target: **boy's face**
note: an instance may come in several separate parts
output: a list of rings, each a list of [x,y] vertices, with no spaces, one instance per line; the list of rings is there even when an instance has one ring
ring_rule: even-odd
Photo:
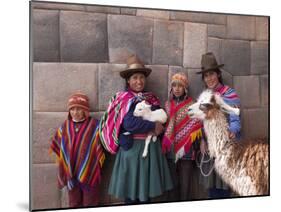
[[[85,118],[85,114],[83,109],[79,107],[72,107],[70,110],[70,114],[73,120],[77,122],[81,121]]]
[[[185,91],[184,86],[182,84],[178,83],[172,83],[172,92],[175,97],[179,97],[183,95]]]

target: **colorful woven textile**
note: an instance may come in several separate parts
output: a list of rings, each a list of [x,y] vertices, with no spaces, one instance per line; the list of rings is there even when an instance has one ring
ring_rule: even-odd
[[[215,92],[219,93],[222,97],[225,102],[226,103],[231,106],[240,106],[240,100],[234,89],[229,87],[230,86],[224,85],[220,85],[222,86],[217,86],[219,87],[215,89]]]
[[[137,101],[146,100],[149,104],[154,105],[160,105],[159,99],[149,92],[141,93],[137,94],[129,90],[127,91],[119,92],[112,97],[109,103],[108,109],[103,115],[100,121],[99,130],[101,142],[103,146],[106,150],[112,154],[116,154],[118,150],[119,144],[118,138],[121,126],[124,118],[126,114],[129,110],[132,104]]]
[[[95,184],[100,182],[101,173],[101,168],[103,164],[105,157],[101,146],[99,142],[98,125],[98,121],[90,117],[81,124],[79,131],[75,134],[75,123],[70,119],[66,120],[62,126],[58,129],[56,133],[51,140],[50,151],[53,151],[57,157],[57,161],[59,165],[59,173],[58,175],[59,185],[62,189],[65,185],[71,190],[74,186],[77,181],[83,185],[90,186],[94,186]]]
[[[166,127],[166,131],[163,138],[162,143],[162,150],[164,153],[171,150],[172,145],[174,145],[175,162],[189,152],[191,146],[194,141],[202,136],[202,123],[197,119],[191,119],[187,114],[188,108],[193,102],[190,97],[177,105],[174,100],[167,101],[165,107],[169,117]]]

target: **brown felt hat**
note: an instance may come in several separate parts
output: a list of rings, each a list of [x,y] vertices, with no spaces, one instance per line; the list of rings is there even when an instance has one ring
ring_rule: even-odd
[[[136,73],[143,73],[145,76],[146,77],[150,74],[152,70],[148,68],[145,67],[143,63],[136,55],[131,55],[127,60],[127,69],[123,71],[120,72],[120,76],[123,78],[127,79],[131,76]]]
[[[201,68],[202,70],[196,73],[199,74],[204,74],[206,72],[211,71],[215,71],[220,72],[220,67],[224,66],[224,64],[219,64],[219,66],[216,60],[215,56],[212,52],[208,52],[208,53],[202,55],[201,64]]]

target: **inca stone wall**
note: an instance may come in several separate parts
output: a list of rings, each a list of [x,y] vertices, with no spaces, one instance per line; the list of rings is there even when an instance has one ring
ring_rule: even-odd
[[[209,51],[213,51],[219,63],[224,63],[223,78],[225,83],[235,88],[241,99],[242,107],[242,131],[243,137],[266,137],[268,133],[268,42],[269,17],[264,17],[203,13],[138,9],[130,8],[31,2],[31,37],[33,62],[31,68],[33,89],[32,90],[33,121],[32,136],[32,205],[33,209],[54,208],[67,207],[67,192],[57,190],[56,171],[56,165],[53,158],[48,154],[49,140],[51,135],[67,116],[66,105],[67,99],[73,91],[80,90],[86,93],[90,98],[91,111],[94,117],[99,118],[106,108],[110,97],[116,92],[124,88],[124,82],[118,73],[126,67],[125,63],[128,56],[135,52],[153,71],[147,80],[147,89],[157,94],[163,103],[167,99],[170,88],[168,84],[173,73],[183,71],[189,76],[190,96],[197,97],[204,87],[200,76],[195,73],[200,70],[201,55]],[[114,156],[108,156],[103,171],[103,182],[101,186],[101,204],[112,204],[121,202],[107,195],[107,187],[111,173]],[[164,197],[159,197],[154,201],[162,201]]]

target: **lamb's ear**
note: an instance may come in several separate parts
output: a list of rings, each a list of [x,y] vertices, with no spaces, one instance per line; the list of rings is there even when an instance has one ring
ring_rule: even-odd
[[[229,114],[233,114],[238,115],[240,114],[240,109],[238,108],[232,107],[225,103],[221,96],[218,94],[214,94],[214,97],[216,102],[221,108],[221,110]]]

